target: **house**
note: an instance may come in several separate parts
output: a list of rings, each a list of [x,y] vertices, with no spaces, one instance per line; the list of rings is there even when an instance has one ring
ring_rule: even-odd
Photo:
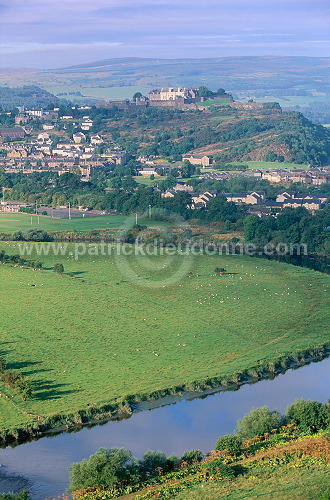
[[[49,134],[46,132],[41,132],[43,133],[39,133],[37,137],[38,142],[42,142],[43,143],[49,140],[50,138]]]
[[[12,150],[8,152],[7,157],[10,158],[27,158],[28,156],[28,154],[26,150],[21,148],[16,148],[18,149],[12,149]]]
[[[166,198],[174,198],[174,197],[176,193],[176,191],[174,190],[169,190],[165,191],[165,193],[163,193],[162,192],[161,197]]]
[[[295,194],[295,192],[293,191],[284,191],[280,193],[278,193],[276,198],[276,202],[282,203],[288,199],[294,198]]]
[[[93,125],[93,121],[87,117],[81,124],[81,129],[85,131],[89,131],[92,127]]]
[[[284,203],[289,200],[305,200],[303,201],[315,200],[315,199],[319,200],[321,204],[323,204],[328,200],[329,196],[327,193],[297,193],[293,191],[285,191],[278,194],[276,200],[278,202]]]
[[[289,199],[288,199],[283,202],[283,208],[288,207],[294,208],[303,207],[312,212],[321,208],[322,204],[318,198],[306,199],[293,198]]]
[[[139,174],[143,176],[150,175],[154,175],[160,177],[160,176],[155,169],[156,168],[145,168],[139,171]]]
[[[86,141],[86,136],[82,132],[78,132],[73,134],[73,140],[76,144],[80,144],[82,142]]]
[[[27,124],[30,120],[30,118],[24,114],[21,114],[21,113],[16,116],[15,117],[15,123],[16,125]]]
[[[104,142],[102,138],[98,135],[92,135],[90,139],[91,144],[98,145],[103,143]]]
[[[210,200],[218,195],[218,191],[205,191],[198,194],[197,193],[193,193],[191,194],[192,202],[191,208],[195,209],[205,207]]]
[[[187,160],[193,165],[200,165],[204,167],[204,168],[210,165],[210,160],[209,156],[201,154],[190,154],[182,157],[182,161]]]
[[[48,130],[53,130],[55,127],[55,125],[47,123],[46,123],[42,125],[43,130],[47,131]]]
[[[240,193],[222,193],[223,196],[226,197],[227,201],[231,201],[235,203],[239,203],[254,204],[252,205],[258,204],[262,204],[265,199],[265,192],[260,192],[252,191],[254,192]]]
[[[3,212],[8,213],[18,213],[22,207],[32,207],[32,205],[27,203],[7,202],[1,202],[1,206],[0,207]]]
[[[193,186],[189,186],[191,185],[177,183],[174,187],[173,189],[176,191],[180,191],[193,192]]]

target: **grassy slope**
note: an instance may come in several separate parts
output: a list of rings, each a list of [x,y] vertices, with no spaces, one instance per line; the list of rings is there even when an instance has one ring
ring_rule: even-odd
[[[245,454],[238,458],[227,456],[223,459],[224,463],[236,472],[235,477],[227,480],[228,476],[222,477],[221,471],[215,469],[219,464],[219,458],[209,457],[206,462],[163,475],[148,484],[144,483],[140,484],[140,490],[120,496],[120,500],[145,500],[153,498],[161,498],[183,500],[216,500],[220,499],[243,500],[265,499],[270,500],[276,499],[283,500],[328,500],[330,496],[330,472],[329,463],[330,439],[321,434],[313,436],[297,436],[285,441],[270,442],[267,437],[259,449],[254,451],[245,447]],[[111,490],[101,490],[85,490],[74,494],[75,498],[82,500],[104,500],[113,498]],[[214,467],[212,473],[208,467],[213,461]]]
[[[322,436],[315,436],[311,437],[302,437],[297,440],[273,447],[264,452],[262,447],[255,455],[244,459],[240,463],[246,471],[232,481],[225,480],[214,484],[200,484],[190,490],[174,496],[177,500],[210,500],[230,498],[232,500],[251,500],[258,499],[301,500],[312,500],[320,498],[324,500],[330,498],[330,475],[329,460],[330,440]]]
[[[320,497],[325,492],[330,492],[330,470],[329,466],[314,466],[296,469],[291,467],[261,468],[256,471],[254,470],[242,477],[232,482],[226,481],[216,484],[202,484],[192,489],[188,492],[182,493],[174,497],[178,500],[216,500],[220,499],[241,500],[256,500],[254,499],[272,500],[276,498],[276,500],[314,500]]]
[[[141,283],[150,284],[154,280],[172,276],[181,264],[175,260],[169,264],[162,258],[153,258],[149,261],[133,258],[118,263],[114,257],[88,256],[76,261],[73,256],[40,258],[49,268],[56,262],[64,262],[65,272],[74,272],[76,277],[59,276],[48,270],[41,271],[1,266],[0,298],[1,310],[6,310],[0,325],[1,348],[12,369],[18,368],[35,382],[37,399],[23,402],[17,397],[2,401],[3,408],[0,426],[7,427],[20,423],[15,402],[22,411],[42,416],[55,412],[74,411],[89,404],[110,401],[124,395],[161,389],[182,383],[241,370],[264,358],[327,341],[329,320],[329,277],[306,269],[244,257],[220,256],[188,257],[194,276],[184,278],[169,286],[156,288],[140,287]],[[215,266],[224,267],[233,274],[219,277],[212,276]],[[1,244],[7,252],[18,253],[14,243]],[[21,413],[21,421],[30,420],[25,414]],[[1,388],[2,392],[11,395],[8,389]]]

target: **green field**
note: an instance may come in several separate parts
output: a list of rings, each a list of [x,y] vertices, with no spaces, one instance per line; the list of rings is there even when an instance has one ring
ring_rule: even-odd
[[[42,216],[30,215],[21,213],[9,214],[0,213],[0,232],[9,233],[20,230],[26,231],[32,228],[36,228],[51,232],[62,231],[89,231],[101,229],[115,229],[123,227],[129,219],[127,216],[119,215],[104,215],[92,217],[73,217],[70,221],[68,218],[64,219],[54,218],[47,216]],[[146,219],[138,218],[139,224],[146,225],[151,227],[165,225],[165,223],[153,221]]]
[[[299,169],[303,169],[308,170],[309,166],[305,164],[301,164],[282,162],[276,162],[256,161],[249,161],[245,162],[242,162],[248,165],[250,169],[286,169],[290,170]]]
[[[45,84],[44,88],[49,92],[55,95],[65,92],[68,93],[68,95],[59,96],[68,100],[73,99],[76,101],[80,101],[83,103],[86,97],[101,100],[116,100],[131,99],[136,92],[140,92],[144,95],[147,95],[154,87],[143,85],[116,86],[110,87],[89,87],[81,84],[77,85],[59,85]],[[71,92],[80,92],[83,96],[70,95],[69,94]]]
[[[17,396],[12,398],[9,388],[0,388],[9,398],[0,400],[0,428],[22,425],[31,419],[26,413],[43,416],[56,412],[68,413],[93,404],[112,401],[129,394],[146,393],[243,369],[265,359],[325,342],[329,340],[329,276],[288,265],[240,256],[187,256],[121,257],[97,255],[96,246],[69,246],[63,256],[44,256],[34,253],[25,258],[43,260],[45,270],[38,271],[1,264],[0,300],[3,313],[0,329],[1,348],[10,368],[19,369],[34,382],[36,389],[35,398],[24,402]],[[18,254],[15,242],[1,242],[0,247],[8,253]],[[66,275],[57,275],[51,269],[54,263],[63,262]],[[225,268],[228,274],[214,276],[214,269],[219,266]],[[84,254],[75,260],[75,249]]]
[[[219,106],[220,105],[224,105],[229,104],[233,102],[231,99],[227,98],[216,98],[212,99],[209,99],[199,104],[202,106],[210,106],[215,105]]]

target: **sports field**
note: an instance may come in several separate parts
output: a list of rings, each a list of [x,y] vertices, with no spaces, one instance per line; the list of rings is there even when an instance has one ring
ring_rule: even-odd
[[[46,269],[38,271],[1,264],[0,296],[1,312],[0,337],[2,354],[12,369],[18,369],[35,383],[35,399],[23,401],[2,385],[0,392],[10,397],[0,399],[0,429],[24,424],[31,419],[27,414],[45,416],[57,412],[69,413],[93,404],[114,401],[122,396],[153,391],[214,376],[224,375],[255,365],[258,361],[325,342],[329,340],[329,293],[330,277],[305,269],[243,256],[146,256],[102,255],[99,247],[91,245],[77,247],[68,245],[63,256],[41,256],[33,252],[28,258],[42,260]],[[15,242],[1,242],[0,246],[9,254],[18,254]],[[62,262],[66,274],[60,276],[51,270],[53,264]],[[224,267],[227,273],[215,275],[215,267]]]
[[[65,231],[88,231],[100,229],[115,229],[123,227],[129,218],[122,215],[103,215],[92,217],[75,217],[69,220],[68,218],[63,219],[44,216],[33,215],[21,213],[8,214],[0,213],[0,232],[9,233],[20,230],[24,232],[32,228],[41,229],[48,232]],[[138,223],[144,225],[152,227],[157,226],[166,225],[166,223],[146,219],[138,218]]]

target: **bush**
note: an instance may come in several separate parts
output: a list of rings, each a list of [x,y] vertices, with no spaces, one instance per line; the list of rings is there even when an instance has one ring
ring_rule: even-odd
[[[44,242],[51,241],[52,239],[50,235],[46,232],[44,230],[36,229],[32,229],[34,228],[27,230],[27,232],[23,234],[24,240],[29,241]]]
[[[281,427],[285,422],[285,418],[279,412],[275,411],[270,411],[267,406],[264,406],[260,408],[254,408],[246,415],[242,419],[238,419],[237,424],[235,431],[235,434],[243,440],[249,439],[258,435],[261,435],[274,429]]]
[[[232,455],[236,455],[241,453],[242,449],[242,443],[241,439],[237,436],[231,435],[225,435],[221,437],[216,441],[215,450],[225,451],[226,450]]]
[[[0,500],[28,500],[30,499],[29,492],[25,490],[23,490],[19,493],[16,493],[16,494],[12,492],[6,493],[1,493],[0,496]]]
[[[224,464],[221,459],[215,459],[205,463],[203,466],[203,469],[206,469],[209,474],[214,475],[216,474],[223,478],[233,478],[235,475],[233,469],[229,466]]]
[[[221,267],[216,267],[214,270],[214,274],[218,275],[223,273],[226,272],[226,269]]]
[[[55,272],[60,274],[64,273],[64,268],[63,264],[59,263],[55,264],[53,269],[54,271]]]
[[[132,456],[130,451],[123,448],[114,448],[107,450],[101,447],[95,454],[79,463],[75,463],[70,466],[70,480],[69,491],[84,489],[90,487],[102,487],[109,488],[121,481],[127,479],[130,475],[130,468],[133,464]]]
[[[287,414],[295,423],[301,431],[306,432],[312,431],[315,432],[321,429],[326,427],[329,422],[330,415],[330,411],[328,407],[316,401],[305,401],[301,399],[296,399],[294,403],[290,405],[287,409]]]

